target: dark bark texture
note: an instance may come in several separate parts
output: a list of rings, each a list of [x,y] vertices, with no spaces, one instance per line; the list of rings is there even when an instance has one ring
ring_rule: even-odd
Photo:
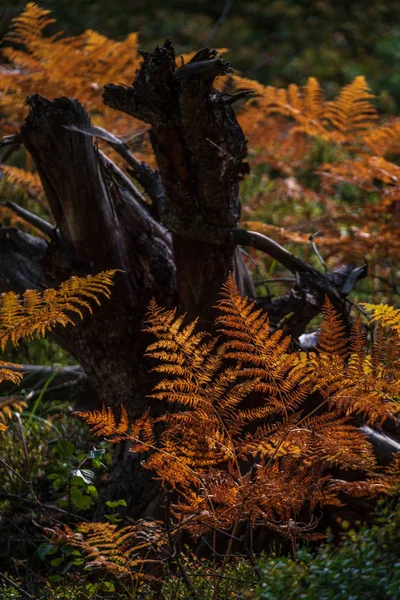
[[[51,101],[39,95],[28,97],[30,112],[15,143],[22,143],[32,155],[43,185],[57,228],[39,224],[49,241],[38,239],[12,228],[0,227],[0,291],[57,286],[73,274],[84,275],[107,269],[118,269],[111,299],[74,327],[56,329],[54,334],[58,342],[70,351],[80,365],[97,407],[103,403],[117,410],[123,403],[132,418],[140,415],[149,404],[147,396],[152,386],[151,366],[143,355],[149,340],[143,330],[147,304],[153,296],[159,304],[168,307],[177,306],[190,319],[200,316],[202,328],[212,329],[213,309],[222,285],[230,272],[234,272],[240,291],[254,297],[254,288],[241,256],[239,245],[252,245],[276,258],[296,276],[296,285],[286,297],[262,299],[262,306],[271,313],[271,322],[276,325],[291,312],[291,318],[285,320],[287,331],[297,338],[320,309],[326,293],[349,324],[343,287],[348,281],[348,273],[323,275],[271,240],[239,229],[240,211],[239,183],[248,171],[246,142],[232,106],[236,99],[213,88],[214,79],[231,71],[229,65],[213,50],[201,49],[187,65],[177,68],[172,44],[167,42],[150,53],[143,53],[143,61],[131,88],[110,84],[104,90],[105,104],[151,124],[150,138],[158,166],[157,172],[136,159],[125,144],[107,132],[91,125],[85,109],[77,100],[62,97]],[[126,498],[131,515],[145,514],[157,502],[158,487],[140,466],[140,459],[120,447],[108,493],[110,498]],[[93,140],[96,136],[106,141],[125,158],[128,171],[144,190],[144,194],[138,190],[132,180],[98,149]],[[166,408],[158,405],[150,407],[156,413]],[[36,218],[25,214],[28,221]]]

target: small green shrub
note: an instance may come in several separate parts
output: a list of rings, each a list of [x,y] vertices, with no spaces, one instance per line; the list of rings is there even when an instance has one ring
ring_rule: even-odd
[[[398,507],[392,512],[387,508],[383,510],[373,526],[369,528],[364,527],[358,532],[350,531],[344,535],[342,544],[337,549],[328,544],[319,549],[316,555],[304,548],[299,550],[293,559],[287,558],[269,559],[261,565],[262,579],[255,597],[259,600],[300,600],[326,600],[330,599],[341,600],[396,600],[400,598],[400,508]]]

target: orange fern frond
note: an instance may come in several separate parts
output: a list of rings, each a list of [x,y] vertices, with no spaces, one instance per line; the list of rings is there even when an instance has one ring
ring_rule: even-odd
[[[324,118],[330,121],[336,131],[344,140],[350,136],[374,126],[378,118],[377,112],[370,100],[374,98],[366,81],[364,76],[357,76],[354,81],[343,88],[336,99],[327,103]],[[338,141],[342,141],[339,136]]]
[[[10,396],[6,397],[0,398],[0,422],[5,423],[12,418],[14,411],[18,412],[22,412],[27,405],[27,403],[19,396]]]
[[[91,428],[92,433],[95,435],[111,438],[117,435],[119,436],[127,433],[129,426],[127,413],[125,408],[121,405],[121,413],[120,420],[118,424],[111,408],[103,405],[102,410],[86,411],[76,411],[74,414],[84,420]]]
[[[323,321],[318,336],[318,345],[321,350],[329,354],[339,356],[344,359],[347,355],[347,341],[345,333],[345,328],[343,322],[332,304],[327,297],[322,308],[323,312]]]
[[[358,481],[351,484],[348,491],[357,495],[373,486],[382,494],[389,488],[384,481],[374,485],[371,477],[379,477],[371,443],[351,419],[352,414],[362,413],[367,423],[380,423],[399,414],[400,381],[394,371],[381,361],[383,356],[389,362],[388,352],[381,353],[384,337],[377,342],[379,351],[370,350],[361,322],[357,320],[348,340],[341,319],[330,302],[326,300],[317,351],[305,356],[290,350],[289,341],[281,331],[272,331],[267,316],[246,299],[241,297],[231,276],[223,288],[218,305],[220,316],[215,320],[221,338],[215,339],[195,330],[197,321],[186,324],[185,317],[158,307],[154,301],[150,304],[147,325],[157,340],[148,347],[147,355],[157,362],[154,370],[163,377],[154,387],[151,396],[168,402],[172,409],[153,421],[147,414],[130,424],[124,415],[119,425],[110,409],[80,415],[99,433],[113,441],[128,440],[134,452],[146,452],[144,466],[154,472],[156,478],[176,491],[178,500],[171,508],[173,514],[196,537],[212,527],[227,529],[244,520],[265,525],[291,538],[311,536],[315,521],[304,526],[298,523],[298,514],[307,506],[341,505],[338,493],[346,490],[346,484],[335,480],[331,469],[338,468],[368,474],[368,484]],[[154,427],[159,427],[158,435],[154,435]]]
[[[1,168],[2,172],[6,175],[7,179],[13,184],[34,196],[41,196],[43,193],[43,187],[39,175],[35,173],[14,166],[6,165],[2,165]]]
[[[382,304],[378,305],[374,304],[364,303],[361,305],[372,315],[371,322],[379,321],[384,327],[388,327],[392,329],[397,333],[400,334],[400,310],[386,304]]]
[[[43,335],[49,329],[59,323],[65,326],[73,323],[71,313],[83,319],[82,307],[92,311],[89,300],[100,304],[98,296],[110,297],[110,288],[115,270],[109,270],[96,275],[82,278],[74,277],[64,282],[57,290],[49,288],[43,293],[33,290],[27,290],[21,298],[13,292],[4,293],[0,300],[0,345],[3,350],[8,340],[15,344],[23,337],[31,338],[35,334]]]
[[[14,369],[19,365],[13,363],[5,362],[0,360],[0,383],[4,381],[10,381],[16,385],[18,385],[22,379],[23,376],[22,373]]]
[[[139,520],[133,525],[119,527],[115,524],[102,522],[86,523],[79,523],[74,531],[65,524],[63,529],[58,528],[46,530],[56,544],[67,544],[80,549],[87,559],[85,565],[88,570],[103,569],[117,578],[128,578],[132,584],[139,580],[150,580],[156,578],[146,571],[146,567],[160,563],[158,557],[159,551],[166,542],[166,534],[160,522]]]

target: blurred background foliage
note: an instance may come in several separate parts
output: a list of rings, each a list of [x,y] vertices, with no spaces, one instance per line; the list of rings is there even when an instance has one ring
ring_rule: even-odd
[[[169,36],[177,47],[178,52],[186,52],[208,44],[229,50],[226,58],[245,75],[264,83],[276,86],[286,86],[292,82],[303,86],[309,76],[316,76],[329,97],[333,97],[343,85],[349,83],[359,74],[366,77],[374,93],[379,95],[380,109],[390,113],[395,112],[400,102],[400,4],[394,0],[381,1],[357,0],[350,2],[342,0],[258,0],[254,1],[224,0],[121,0],[110,2],[106,0],[41,0],[40,7],[52,10],[57,23],[69,35],[81,34],[86,29],[92,29],[118,40],[135,31],[140,32],[140,41],[142,49],[149,50]],[[0,0],[0,34],[4,35],[9,28],[11,19],[21,12],[27,2]]]

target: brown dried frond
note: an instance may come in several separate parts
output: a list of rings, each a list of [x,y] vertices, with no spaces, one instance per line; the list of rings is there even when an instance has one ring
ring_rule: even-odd
[[[356,136],[374,126],[378,118],[377,112],[370,100],[374,98],[364,77],[359,75],[353,82],[342,89],[335,100],[326,103],[318,81],[311,77],[301,91],[297,85],[291,84],[286,90],[270,86],[266,87],[259,84],[255,86],[257,96],[250,104],[256,105],[259,111],[266,117],[273,115],[281,115],[295,120],[295,125],[291,131],[292,135],[299,132],[306,135],[319,138],[337,143],[349,143],[354,144]],[[233,79],[239,88],[255,87],[251,81],[243,79],[238,76]],[[245,108],[244,113],[251,110],[251,108]]]
[[[116,41],[92,30],[88,30],[76,37],[66,37],[60,32],[48,37],[45,33],[47,25],[54,22],[49,10],[43,9],[33,2],[29,2],[22,13],[14,19],[12,31],[7,37],[8,45],[1,49],[7,64],[1,65],[0,72],[0,81],[2,117],[1,126],[5,132],[14,130],[22,121],[26,113],[26,97],[32,90],[52,99],[61,95],[78,98],[92,115],[96,125],[106,126],[115,133],[140,130],[143,126],[138,121],[113,111],[102,102],[102,88],[107,82],[116,81],[129,86],[133,75],[140,62],[140,56],[138,50],[138,34],[130,33],[124,41]]]
[[[347,355],[347,339],[345,333],[345,327],[342,319],[328,298],[326,298],[322,308],[323,312],[323,321],[318,336],[318,346],[323,352],[340,357],[344,360]]]
[[[400,393],[400,381],[398,370],[400,344],[392,339],[388,344],[381,335],[368,354],[368,343],[359,319],[353,325],[350,340],[346,340],[342,324],[333,307],[326,304],[324,309],[325,315],[319,336],[320,352],[310,354],[315,386],[333,409],[347,415],[361,413],[369,424],[383,423],[387,419],[395,419],[400,412],[400,404],[397,399]],[[394,315],[393,311],[378,308],[379,313]]]
[[[400,121],[396,119],[382,125],[375,126],[366,131],[363,135],[363,143],[367,146],[369,153],[375,156],[386,156],[400,153]]]
[[[162,529],[162,525],[159,521],[139,520],[133,525],[119,527],[115,524],[101,522],[87,523],[79,523],[74,531],[65,524],[63,529],[46,530],[51,535],[54,542],[58,544],[67,544],[80,549],[88,559],[84,567],[89,570],[103,569],[118,578],[129,578],[130,582],[147,579],[154,579],[154,575],[150,573],[148,567],[152,565],[154,574],[154,566],[160,563],[158,558],[160,550],[166,542],[166,534]]]
[[[80,277],[73,277],[63,283],[57,290],[50,288],[42,292],[35,290],[27,290],[21,297],[13,292],[4,293],[0,300],[0,345],[3,350],[9,339],[15,346],[22,337],[32,338],[35,334],[44,335],[47,330],[58,324],[65,326],[73,323],[72,315],[77,315],[83,319],[82,307],[92,312],[91,301],[100,304],[99,296],[110,297],[110,288],[113,284],[112,280],[115,270],[108,270],[94,276]]]
[[[352,496],[357,497],[372,497],[381,494],[385,494],[398,496],[400,489],[400,454],[396,453],[389,464],[384,468],[380,474],[372,473],[367,477],[366,481],[351,481],[335,480],[331,482],[331,488],[337,491],[343,491]]]

